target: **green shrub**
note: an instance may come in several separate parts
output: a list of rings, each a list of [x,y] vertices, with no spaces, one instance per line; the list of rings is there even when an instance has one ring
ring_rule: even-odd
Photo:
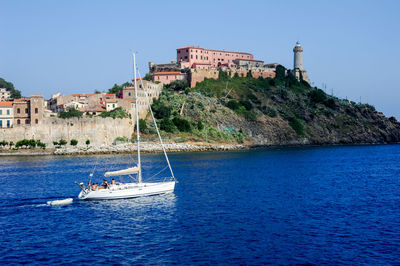
[[[70,145],[75,146],[79,143],[78,142],[76,139],[73,139],[70,141]]]
[[[185,80],[176,80],[172,82],[171,83],[166,85],[167,90],[168,89],[171,89],[175,91],[185,91],[189,86],[188,82]]]
[[[308,94],[311,101],[315,103],[323,103],[327,98],[325,93],[320,89],[317,89],[312,91]]]
[[[74,108],[71,108],[66,111],[62,111],[58,113],[58,115],[59,117],[64,119],[68,118],[77,117],[82,117],[82,112],[79,111]]]
[[[111,117],[115,119],[116,118],[125,118],[129,117],[129,114],[124,110],[120,107],[117,108],[109,112],[105,111],[101,112],[99,116],[104,118],[107,117]]]
[[[277,116],[277,111],[274,109],[267,106],[263,106],[262,111],[265,114],[273,118]]]
[[[145,120],[143,119],[139,119],[139,128],[141,133],[142,131],[142,133],[147,129],[147,125]]]
[[[129,139],[126,137],[119,137],[115,138],[113,143],[115,144],[117,142],[129,142]]]
[[[3,140],[3,141],[0,142],[0,146],[7,146],[9,143],[8,142]]]
[[[171,132],[171,133],[175,131],[176,131],[176,127],[172,121],[168,118],[163,118],[160,123],[160,129],[165,131],[167,132]]]
[[[174,117],[172,121],[175,126],[176,126],[179,131],[184,132],[190,132],[191,130],[190,123],[186,119],[182,119],[177,117]]]
[[[201,131],[204,129],[204,126],[202,122],[200,121],[198,121],[197,124],[197,128],[200,132]]]
[[[85,145],[90,145],[90,140],[88,138],[85,143],[87,144]]]
[[[300,120],[294,117],[290,117],[288,121],[289,121],[289,124],[292,128],[298,135],[303,136],[304,134],[304,126],[300,121]]]
[[[63,139],[60,139],[60,141],[58,143],[59,146],[62,146],[67,144],[67,141]]]
[[[155,118],[159,119],[168,118],[171,116],[172,109],[164,104],[160,99],[154,101],[151,107],[154,113]]]
[[[240,104],[246,108],[246,110],[251,110],[253,107],[251,103],[249,102],[251,101],[246,100],[242,100],[241,99]]]
[[[241,104],[238,102],[234,100],[230,100],[229,102],[228,100],[227,107],[233,110],[236,110],[240,108]]]

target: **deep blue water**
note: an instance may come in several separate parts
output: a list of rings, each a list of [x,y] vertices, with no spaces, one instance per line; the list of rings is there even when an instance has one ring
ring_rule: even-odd
[[[127,166],[133,160],[131,155],[74,156],[62,157],[0,157],[0,264],[32,263],[41,264],[220,264],[260,264],[264,263],[281,264],[399,264],[400,257],[400,146],[396,145],[380,146],[357,146],[290,148],[229,152],[214,152],[170,154],[170,159],[179,181],[174,194],[125,200],[86,202],[75,200],[73,204],[61,207],[49,207],[44,204],[49,200],[71,197],[76,198],[80,188],[73,181],[89,181],[88,175],[94,168],[99,182],[105,169],[115,169]],[[160,154],[149,155],[144,155],[144,171],[150,176],[165,166]]]

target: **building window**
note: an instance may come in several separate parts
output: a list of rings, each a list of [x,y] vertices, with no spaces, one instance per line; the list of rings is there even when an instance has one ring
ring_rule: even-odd
[[[186,59],[188,59],[188,56],[183,57]]]
[[[35,108],[35,112],[37,115],[38,111],[38,108]]]
[[[203,58],[201,55],[200,59],[202,60]]]
[[[10,110],[7,110],[7,115],[10,115]]]
[[[26,108],[25,111],[26,115],[28,112],[28,108]]]
[[[18,119],[17,122],[18,126],[21,122],[20,119]]]
[[[0,115],[2,115],[2,110],[0,110]]]
[[[18,108],[17,111],[18,114],[20,114],[20,108]]]
[[[10,120],[7,120],[7,128],[10,128]]]
[[[178,50],[178,54],[182,53],[180,52],[182,51]]]
[[[113,108],[115,108],[115,104],[113,104]]]
[[[35,124],[38,124],[38,119],[35,119]]]
[[[186,52],[188,52],[188,49],[186,49]]]
[[[25,121],[25,124],[29,124],[29,120],[27,118]]]
[[[193,55],[191,55],[191,59],[193,59]]]
[[[130,93],[129,91],[128,96],[131,96],[131,92]]]
[[[0,120],[0,128],[4,127],[2,125],[2,122],[4,121]]]

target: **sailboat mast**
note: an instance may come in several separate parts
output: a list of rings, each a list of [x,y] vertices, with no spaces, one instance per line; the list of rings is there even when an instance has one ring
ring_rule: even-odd
[[[138,89],[136,77],[136,62],[135,53],[133,53],[134,73],[134,78],[135,98],[135,107],[136,117],[137,137],[137,144],[138,164],[138,169],[139,167],[138,176],[138,183],[142,183],[141,165],[140,150],[140,144],[139,125],[138,106]]]

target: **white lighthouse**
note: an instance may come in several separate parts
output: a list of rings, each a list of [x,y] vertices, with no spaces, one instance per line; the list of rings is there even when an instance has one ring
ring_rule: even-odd
[[[302,56],[303,49],[298,41],[297,40],[296,45],[293,50],[294,54],[294,69],[298,68],[297,69],[301,70],[303,69]]]
[[[303,62],[302,55],[303,49],[298,41],[297,40],[296,45],[293,49],[294,55],[294,63],[293,72],[295,76],[299,81],[301,76],[303,80],[308,82],[309,83],[310,83],[306,70],[303,69]]]

